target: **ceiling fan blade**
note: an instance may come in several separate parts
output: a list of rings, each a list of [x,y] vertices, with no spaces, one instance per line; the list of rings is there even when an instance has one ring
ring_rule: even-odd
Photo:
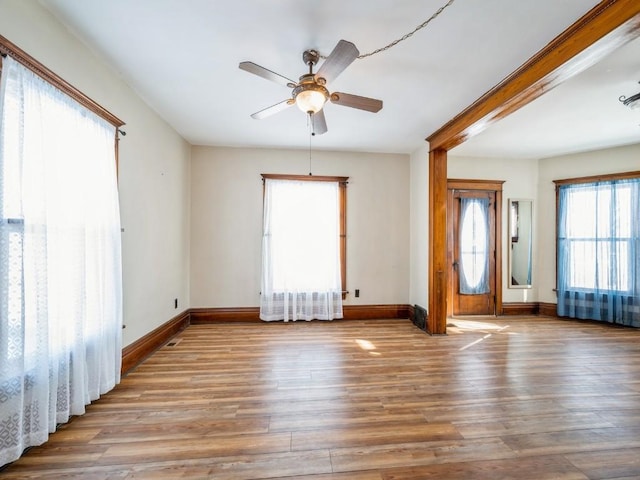
[[[239,64],[239,68],[253,74],[257,75],[266,79],[285,86],[292,88],[296,86],[297,82],[265,68],[252,62],[246,61]]]
[[[259,120],[275,114],[279,112],[284,110],[295,103],[292,99],[287,99],[257,112],[252,114],[251,117]]]
[[[324,113],[324,109],[322,109],[317,112],[310,115],[312,128],[312,135],[321,135],[327,132],[327,128],[326,119]]]
[[[359,51],[353,43],[341,39],[331,53],[320,67],[315,76],[316,79],[320,78],[324,78],[327,83],[331,82],[355,60],[359,56]]]
[[[339,92],[331,93],[330,102],[340,105],[372,112],[377,112],[382,109],[383,103],[381,100]]]

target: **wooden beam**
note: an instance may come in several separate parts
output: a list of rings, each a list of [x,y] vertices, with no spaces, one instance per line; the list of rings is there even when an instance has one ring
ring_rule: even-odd
[[[427,138],[431,149],[451,149],[484,130],[492,124],[527,104],[568,79],[595,64],[612,52],[640,35],[640,0],[607,0],[601,2],[592,9],[514,72],[442,127]]]

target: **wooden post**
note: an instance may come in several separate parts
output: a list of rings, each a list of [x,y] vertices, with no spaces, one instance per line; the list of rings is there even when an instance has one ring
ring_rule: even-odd
[[[448,266],[447,262],[447,151],[443,149],[436,149],[429,152],[429,282],[428,291],[429,295],[428,302],[429,308],[427,322],[427,331],[431,334],[445,334],[446,330]]]

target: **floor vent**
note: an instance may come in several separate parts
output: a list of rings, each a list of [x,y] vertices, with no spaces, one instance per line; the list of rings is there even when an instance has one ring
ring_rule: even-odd
[[[170,347],[174,347],[178,345],[182,340],[183,339],[172,339],[172,340],[165,345],[165,346]]]
[[[426,330],[427,311],[424,308],[414,304],[414,309],[412,321],[416,326],[422,330]]]

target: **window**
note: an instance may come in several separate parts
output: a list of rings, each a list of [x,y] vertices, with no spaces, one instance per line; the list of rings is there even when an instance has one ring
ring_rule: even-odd
[[[264,207],[261,312],[261,318],[265,320],[332,319],[341,317],[343,292],[346,280],[345,233],[346,177],[322,177],[275,175],[263,174],[264,184]]]
[[[120,379],[122,311],[120,231],[115,149],[116,129],[123,124],[110,115],[103,115],[100,108],[1,36],[0,51],[3,55],[0,72],[0,429],[0,465],[16,460],[25,448],[43,443],[58,424],[66,422],[70,416],[84,413],[85,406],[113,387]]]
[[[601,179],[584,179],[580,182],[558,181],[558,228],[557,235],[558,295],[558,313],[565,316],[614,322],[629,325],[640,326],[640,293],[639,282],[640,266],[638,258],[640,254],[640,177],[618,178],[614,176]]]

